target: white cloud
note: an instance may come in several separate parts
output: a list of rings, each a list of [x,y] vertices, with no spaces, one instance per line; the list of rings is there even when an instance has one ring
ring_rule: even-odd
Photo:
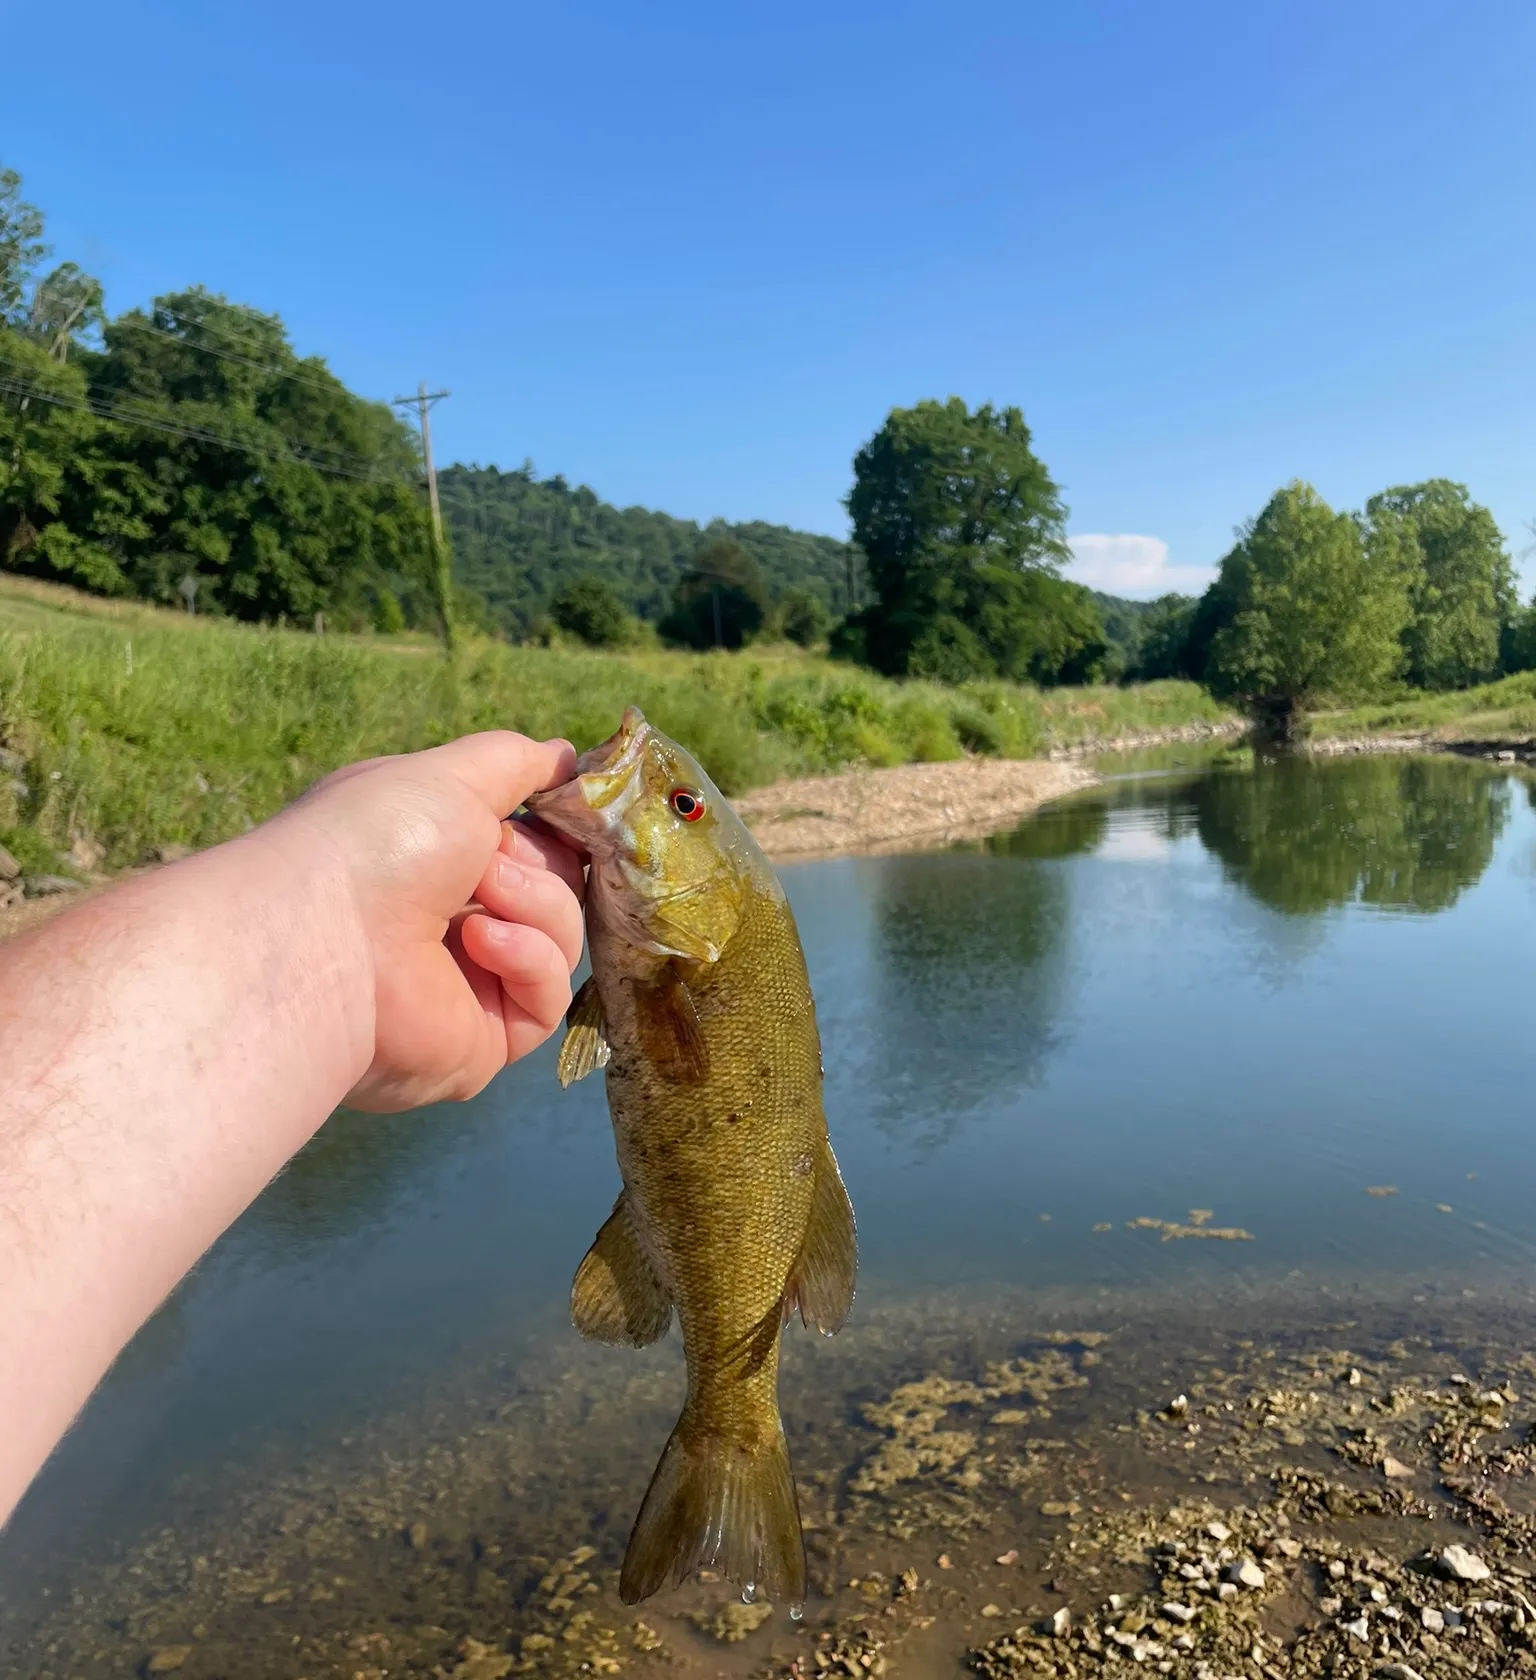
[[[1068,540],[1073,557],[1063,570],[1067,578],[1107,593],[1132,598],[1151,599],[1173,590],[1191,596],[1201,594],[1215,576],[1214,566],[1169,565],[1168,544],[1156,537],[1138,534],[1091,534],[1071,535]]]
[[[1167,836],[1148,826],[1128,823],[1114,824],[1112,818],[1112,825],[1095,850],[1095,856],[1113,861],[1146,862],[1168,862],[1172,854],[1172,845]]]

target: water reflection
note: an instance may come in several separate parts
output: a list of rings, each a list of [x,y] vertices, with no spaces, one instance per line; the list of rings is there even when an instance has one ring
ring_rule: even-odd
[[[888,1133],[929,1148],[945,1140],[970,1113],[998,1093],[1036,1082],[1056,1042],[1056,1023],[1066,988],[1070,886],[1063,860],[1094,850],[1105,834],[1109,810],[1101,803],[1065,805],[1012,832],[944,854],[890,859],[873,879],[873,972],[877,997],[872,1037],[878,1065],[874,1085],[876,1122]]]
[[[1269,907],[1291,915],[1311,915],[1356,901],[1380,909],[1436,914],[1449,908],[1484,874],[1511,810],[1508,779],[1452,759],[1380,756],[1318,762],[1291,758],[1260,765],[1250,774],[1224,773],[1201,779],[1191,791],[1201,841],[1223,864],[1228,876]]]

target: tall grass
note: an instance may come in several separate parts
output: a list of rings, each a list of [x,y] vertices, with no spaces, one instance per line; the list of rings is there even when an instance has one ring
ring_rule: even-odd
[[[1536,671],[1526,671],[1474,688],[1448,692],[1407,692],[1397,697],[1359,705],[1344,711],[1325,714],[1316,719],[1315,735],[1337,737],[1382,734],[1420,734],[1449,739],[1512,739],[1536,736]]]
[[[105,848],[107,864],[130,865],[164,844],[207,845],[258,822],[330,768],[364,756],[418,749],[475,729],[510,727],[536,736],[565,735],[581,749],[609,735],[629,702],[690,747],[728,793],[794,774],[960,757],[965,751],[1023,758],[1061,743],[1222,718],[1221,711],[1194,684],[1041,692],[1003,683],[954,688],[889,680],[801,654],[609,654],[471,644],[450,664],[428,646],[255,629],[138,610],[106,617],[63,600],[0,590],[0,740],[13,766],[0,774],[0,840],[63,849],[85,834]]]

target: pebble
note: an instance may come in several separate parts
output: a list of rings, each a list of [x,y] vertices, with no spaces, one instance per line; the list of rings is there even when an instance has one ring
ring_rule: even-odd
[[[1194,1620],[1197,1613],[1195,1609],[1187,1605],[1171,1601],[1162,1605],[1161,1613],[1164,1617],[1181,1623],[1188,1624]]]
[[[1424,1680],[1417,1670],[1404,1663],[1388,1662],[1377,1667],[1374,1672],[1379,1680]]]
[[[149,1674],[160,1674],[169,1673],[181,1668],[191,1655],[192,1647],[187,1645],[160,1647],[150,1655],[145,1664],[145,1672]]]
[[[1266,1577],[1263,1570],[1252,1559],[1244,1558],[1232,1566],[1228,1572],[1228,1580],[1251,1590],[1258,1590],[1266,1584]]]
[[[1492,1573],[1491,1568],[1477,1555],[1461,1545],[1452,1545],[1445,1548],[1437,1559],[1442,1572],[1450,1578],[1467,1582],[1478,1582],[1488,1579]]]
[[[1062,1638],[1069,1634],[1071,1627],[1071,1617],[1069,1608],[1063,1607],[1054,1612],[1047,1620],[1045,1624],[1046,1631],[1053,1637]]]
[[[418,1551],[424,1551],[428,1542],[428,1529],[424,1521],[418,1520],[411,1523],[407,1531],[407,1539],[412,1548]]]
[[[1444,1617],[1439,1609],[1425,1606],[1420,1613],[1421,1626],[1426,1630],[1438,1633],[1444,1631],[1445,1625]]]
[[[1231,1535],[1231,1529],[1226,1525],[1218,1520],[1206,1525],[1204,1532],[1212,1539],[1219,1543],[1228,1540]]]
[[[1355,1620],[1341,1624],[1346,1633],[1363,1642],[1368,1640],[1369,1634],[1368,1618],[1363,1614]]]
[[[1181,1393],[1175,1396],[1166,1407],[1167,1414],[1172,1417],[1182,1417],[1188,1413],[1189,1403],[1187,1396]]]
[[[1230,1581],[1225,1581],[1220,1583],[1216,1589],[1218,1598],[1222,1602],[1228,1602],[1237,1597],[1239,1589],[1236,1584]]]
[[[1411,1479],[1414,1473],[1410,1467],[1391,1455],[1386,1455],[1383,1460],[1383,1472],[1388,1479]]]

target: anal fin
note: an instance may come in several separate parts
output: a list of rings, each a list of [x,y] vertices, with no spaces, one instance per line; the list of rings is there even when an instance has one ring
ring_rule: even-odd
[[[818,1153],[811,1211],[802,1247],[786,1286],[784,1301],[785,1321],[798,1309],[804,1324],[831,1336],[846,1323],[854,1299],[857,1265],[856,1226],[851,1202],[829,1143],[824,1143]]]
[[[572,1322],[583,1337],[612,1345],[646,1346],[663,1337],[670,1323],[672,1304],[639,1242],[626,1197],[622,1194],[577,1270],[571,1292]]]
[[[557,1062],[557,1075],[563,1089],[595,1070],[606,1066],[610,1058],[611,1048],[604,1034],[604,1023],[601,1002],[594,977],[589,976],[576,993],[566,1015],[566,1031]]]

